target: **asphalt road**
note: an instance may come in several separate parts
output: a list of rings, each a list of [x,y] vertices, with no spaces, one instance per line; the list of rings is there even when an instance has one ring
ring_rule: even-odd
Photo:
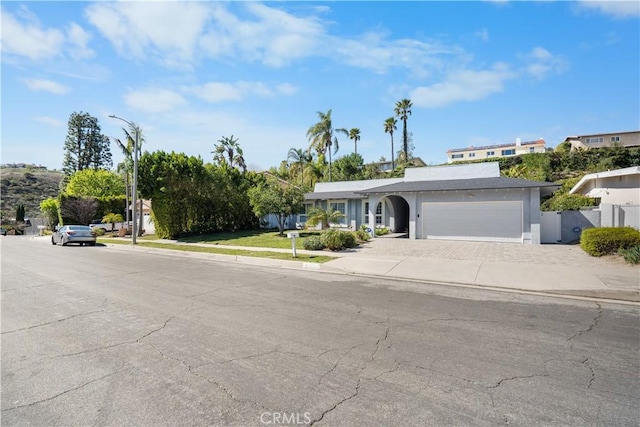
[[[2,303],[1,324],[1,425],[137,425],[141,426],[216,425],[474,425],[638,425],[640,414],[640,331],[638,307],[335,275],[216,262],[203,255],[187,257],[160,251],[127,250],[123,248],[51,246],[47,239],[9,236],[0,238]]]

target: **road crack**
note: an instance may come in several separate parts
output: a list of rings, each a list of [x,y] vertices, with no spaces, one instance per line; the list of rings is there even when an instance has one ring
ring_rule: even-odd
[[[62,322],[73,319],[77,317],[96,313],[105,311],[105,309],[96,310],[87,312],[79,313],[63,318],[39,324],[13,330],[9,331],[2,332],[1,335],[9,334],[37,328],[46,326]]]
[[[566,340],[569,342],[575,338],[576,338],[586,333],[590,332],[597,326],[603,315],[603,310],[601,304],[595,301],[596,307],[597,305],[598,313],[593,319],[590,325],[587,329],[578,331],[578,332]]]
[[[124,372],[132,370],[132,368],[128,368],[126,369],[122,369],[92,380],[86,382],[77,386],[64,391],[57,394],[53,396],[23,405],[19,405],[9,408],[1,410],[2,412],[6,412],[27,407],[30,407],[35,405],[53,400],[66,394],[83,388],[87,386],[96,382],[101,381],[105,379],[118,374]]]

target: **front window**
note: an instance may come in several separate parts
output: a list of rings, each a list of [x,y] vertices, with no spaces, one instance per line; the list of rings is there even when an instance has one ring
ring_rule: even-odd
[[[495,155],[495,152],[493,151],[487,151],[486,155],[488,156],[486,157],[490,157]]]
[[[329,204],[329,209],[332,210],[341,212],[343,215],[342,217],[338,219],[337,223],[340,224],[345,224],[346,222],[346,201],[330,201]]]
[[[453,154],[452,157],[452,159],[459,159],[464,158],[464,154]]]
[[[303,203],[301,212],[300,213],[298,218],[300,223],[303,224],[307,222],[307,218],[309,213],[313,207],[313,203]]]
[[[505,150],[501,150],[501,155],[504,156],[511,155],[515,155],[515,149],[507,149]]]
[[[383,207],[382,202],[379,202],[377,206],[376,205],[375,218],[375,224],[378,225],[382,225],[383,223]],[[364,224],[369,224],[369,202],[364,202]]]

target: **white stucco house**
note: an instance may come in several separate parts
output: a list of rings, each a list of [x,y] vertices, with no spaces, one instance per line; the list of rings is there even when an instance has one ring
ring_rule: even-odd
[[[600,203],[623,205],[640,205],[640,165],[616,170],[594,173],[585,175],[569,192],[571,194],[581,194],[595,199],[599,199]]]
[[[315,206],[337,209],[346,215],[338,225],[354,229],[365,223],[370,229],[385,226],[395,232],[406,233],[410,239],[436,239],[509,242],[532,244],[540,244],[540,198],[551,193],[560,186],[553,183],[501,177],[498,162],[468,164],[405,169],[405,177],[373,180],[317,183],[313,192],[305,195],[307,211]],[[304,222],[304,213],[298,220]]]

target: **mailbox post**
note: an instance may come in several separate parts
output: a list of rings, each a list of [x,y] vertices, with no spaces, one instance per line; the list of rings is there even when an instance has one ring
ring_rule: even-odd
[[[292,255],[295,259],[297,257],[296,248],[296,237],[299,237],[299,232],[295,231],[293,232],[288,232],[287,235],[288,238],[292,239]]]

